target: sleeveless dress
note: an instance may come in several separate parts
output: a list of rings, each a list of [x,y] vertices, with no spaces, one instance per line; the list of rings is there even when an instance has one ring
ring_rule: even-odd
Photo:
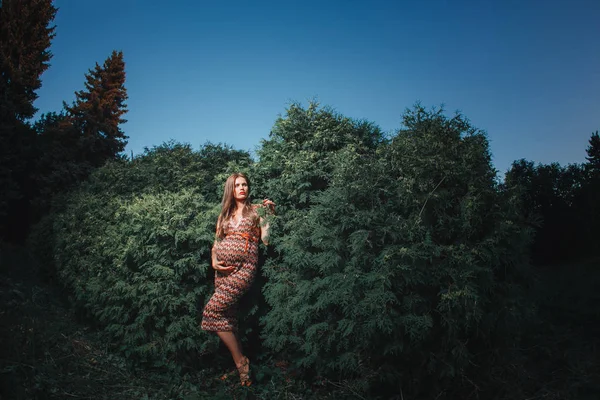
[[[252,217],[242,217],[236,225],[231,218],[224,227],[225,237],[216,243],[215,250],[217,259],[227,266],[233,265],[237,267],[230,272],[215,271],[215,292],[204,308],[201,326],[202,330],[219,332],[228,331],[238,332],[237,305],[240,298],[249,288],[255,276],[258,262],[258,243],[260,236],[260,229]]]

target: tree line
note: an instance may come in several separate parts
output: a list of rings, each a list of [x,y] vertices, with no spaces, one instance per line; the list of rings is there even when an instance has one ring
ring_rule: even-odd
[[[243,303],[241,325],[256,359],[285,361],[300,382],[311,382],[316,392],[315,382],[343,382],[349,393],[378,396],[515,398],[538,393],[541,389],[523,378],[530,373],[522,359],[532,355],[520,350],[537,337],[547,322],[540,308],[539,277],[548,265],[562,266],[597,258],[594,244],[599,238],[600,139],[597,132],[591,135],[585,163],[565,166],[536,164],[526,160],[515,161],[502,182],[492,164],[487,136],[460,113],[448,117],[442,109],[427,109],[418,104],[404,111],[401,128],[387,135],[373,122],[351,119],[317,103],[289,105],[258,150],[256,157],[227,145],[206,143],[195,151],[189,145],[171,142],[152,147],[133,160],[122,156],[128,138],[121,129],[127,101],[124,55],[117,51],[86,73],[84,86],[73,103],[31,122],[41,74],[48,68],[55,10],[50,0],[3,1],[0,11],[1,81],[1,184],[0,214],[3,241],[26,242],[39,259],[43,275],[66,289],[72,305],[88,322],[105,331],[118,351],[137,367],[161,368],[179,375],[211,365],[218,353],[218,340],[199,329],[197,313],[211,294],[210,251],[223,183],[230,172],[244,171],[250,174],[254,196],[274,199],[279,214],[271,218],[272,246],[262,249],[262,273]],[[506,384],[507,380],[522,382],[518,387]],[[577,386],[582,394],[592,386]],[[592,301],[584,312],[594,313]]]
[[[52,198],[66,192],[83,180],[95,169],[103,165],[106,161],[120,158],[128,139],[119,125],[125,121],[122,117],[127,111],[127,92],[125,86],[125,67],[122,51],[113,51],[102,65],[97,64],[85,74],[84,88],[75,93],[75,101],[71,104],[63,103],[63,110],[42,114],[37,121],[30,121],[38,111],[33,104],[38,96],[36,92],[41,86],[41,75],[49,68],[52,55],[49,49],[56,27],[52,26],[57,10],[49,0],[23,1],[8,0],[2,2],[0,10],[0,66],[1,70],[0,89],[2,96],[0,108],[0,179],[3,189],[0,195],[0,238],[21,243],[26,237],[31,225],[49,211]]]
[[[595,245],[600,237],[598,230],[600,223],[599,207],[600,201],[600,138],[597,130],[591,135],[587,149],[586,163],[562,166],[557,163],[535,165],[532,161],[522,160],[515,161],[505,177],[506,185],[520,188],[524,204],[523,212],[530,220],[536,231],[535,240],[531,249],[534,264],[555,264],[573,260],[599,256]]]

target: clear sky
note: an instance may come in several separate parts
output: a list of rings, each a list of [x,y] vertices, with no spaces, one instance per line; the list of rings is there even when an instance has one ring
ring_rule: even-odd
[[[458,109],[489,136],[495,167],[504,173],[515,159],[523,158],[537,162],[583,163],[591,133],[600,129],[600,0],[581,0],[381,1],[329,0],[313,1],[238,1],[54,0],[58,10],[51,68],[45,72],[36,105],[41,112],[60,111],[63,101],[73,102],[75,91],[83,89],[84,74],[97,63],[102,64],[114,49],[123,51],[126,64],[128,99],[128,122],[121,127],[130,138],[126,151],[136,154],[171,139],[198,147],[208,141],[229,144],[239,149],[254,151],[290,102],[315,99],[349,117],[371,120],[389,134],[401,127],[401,113],[419,100],[426,107],[444,105],[449,115]]]

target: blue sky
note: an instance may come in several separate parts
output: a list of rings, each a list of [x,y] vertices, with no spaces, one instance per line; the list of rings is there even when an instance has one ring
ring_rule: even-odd
[[[448,115],[459,109],[479,128],[488,132],[495,167],[503,174],[514,160],[523,158],[537,162],[583,163],[591,132],[600,130],[600,0],[553,1],[529,0],[435,1],[219,1],[55,0],[58,10],[51,68],[42,75],[43,83],[36,105],[41,112],[60,111],[63,101],[73,102],[75,91],[83,89],[84,74],[98,62],[102,64],[114,49],[123,51],[126,64],[128,99],[127,123],[121,127],[130,138],[126,151],[136,154],[171,139],[198,147],[207,141],[226,143],[251,152],[268,136],[273,123],[291,101],[306,103],[313,98],[349,117],[373,121],[389,134],[400,128],[402,112],[419,100],[426,107],[444,105]]]

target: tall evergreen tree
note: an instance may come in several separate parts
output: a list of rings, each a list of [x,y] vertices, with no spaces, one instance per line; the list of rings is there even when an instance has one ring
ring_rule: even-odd
[[[28,224],[29,202],[33,188],[29,178],[35,157],[33,149],[36,136],[26,120],[32,117],[37,110],[33,104],[37,97],[36,90],[41,87],[41,75],[49,66],[49,61],[52,56],[49,48],[55,27],[50,25],[56,15],[56,9],[50,0],[2,0],[0,4],[0,187],[0,238],[18,240],[24,237]]]
[[[594,132],[589,140],[589,145],[586,151],[588,155],[586,158],[589,164],[589,167],[595,170],[600,170],[600,137],[598,131]]]
[[[54,19],[57,10],[52,4],[52,0],[2,0],[0,4],[0,107],[0,117],[2,121],[14,118],[23,121],[32,117],[37,110],[33,105],[38,96],[35,91],[41,87],[41,74],[50,66],[49,61],[52,55],[49,49],[51,40],[55,35],[55,27],[49,25]]]
[[[581,202],[579,212],[582,218],[583,226],[583,234],[586,239],[586,248],[590,256],[597,256],[598,252],[596,249],[598,241],[600,238],[600,208],[598,204],[600,204],[600,137],[597,130],[591,137],[589,141],[589,145],[586,150],[587,154],[587,162],[584,166],[586,173],[584,184],[583,183]]]
[[[70,106],[64,104],[69,119],[73,125],[81,134],[81,147],[89,162],[96,167],[102,165],[106,160],[117,158],[119,153],[123,151],[127,143],[127,137],[118,125],[127,122],[122,117],[127,111],[125,102],[128,97],[125,85],[125,65],[122,52],[113,51],[102,66],[98,64],[86,74],[85,90],[76,92],[76,101]]]

